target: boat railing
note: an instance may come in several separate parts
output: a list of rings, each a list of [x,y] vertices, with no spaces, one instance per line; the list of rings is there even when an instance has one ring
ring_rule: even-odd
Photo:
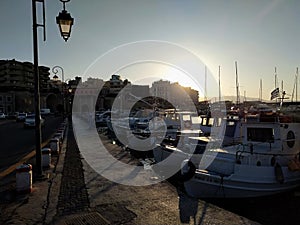
[[[245,150],[245,147],[249,145],[240,145],[239,148],[242,147],[242,150],[237,150],[235,156],[236,154],[236,162],[237,164],[241,164],[241,160],[244,155],[245,157],[245,154],[252,155],[257,155],[272,156],[271,162],[271,165],[275,164],[275,157],[289,157],[294,156],[296,159],[298,156],[298,160],[300,160],[300,152],[294,153],[283,153],[277,152],[279,153],[269,152],[259,152],[252,150],[250,145],[250,150]],[[272,162],[273,160],[274,162],[273,164]]]
[[[295,117],[294,119],[293,116],[276,112],[257,112],[259,113],[246,114],[245,117],[245,121],[248,122],[263,122],[284,123],[291,123],[295,121]]]

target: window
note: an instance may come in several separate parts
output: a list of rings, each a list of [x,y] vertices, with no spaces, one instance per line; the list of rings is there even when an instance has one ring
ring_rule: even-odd
[[[213,126],[215,121],[215,119],[213,118],[209,118],[208,121],[208,126]]]
[[[0,102],[3,102],[3,96],[0,96]]]
[[[287,144],[289,148],[292,148],[295,144],[295,137],[296,139],[294,132],[293,131],[289,131],[287,134]]]
[[[190,119],[192,119],[192,123],[195,124],[200,124],[201,122],[201,117],[197,116],[194,116]]]
[[[249,141],[266,142],[274,142],[274,130],[271,128],[248,128],[247,131],[247,140]]]
[[[11,96],[6,96],[6,100],[7,102],[11,102],[12,101]]]
[[[184,115],[182,116],[183,120],[184,121],[190,121],[191,120],[190,115]]]
[[[207,126],[207,120],[208,122],[207,118],[203,118],[202,121],[202,123],[201,124],[205,126],[206,124]]]

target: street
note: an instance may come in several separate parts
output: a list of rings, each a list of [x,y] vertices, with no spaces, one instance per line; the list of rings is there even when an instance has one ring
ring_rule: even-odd
[[[14,120],[4,120],[0,122],[0,172],[4,170],[13,164],[17,162],[23,157],[30,152],[35,149],[35,128],[27,129],[23,128],[23,122],[17,122]],[[62,121],[62,117],[54,117],[50,116],[45,118],[45,127],[42,128],[42,142],[43,142],[50,138],[56,131],[59,125]]]

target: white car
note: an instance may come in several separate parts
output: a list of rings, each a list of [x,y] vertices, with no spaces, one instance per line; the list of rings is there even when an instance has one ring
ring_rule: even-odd
[[[24,122],[27,116],[27,113],[19,113],[16,118],[16,121],[19,122]]]
[[[35,115],[33,114],[29,115],[28,115],[25,120],[24,123],[24,128],[35,127]],[[41,117],[40,118],[42,128],[45,124],[45,120]]]
[[[0,115],[0,119],[6,119],[6,115],[5,114],[1,112]]]

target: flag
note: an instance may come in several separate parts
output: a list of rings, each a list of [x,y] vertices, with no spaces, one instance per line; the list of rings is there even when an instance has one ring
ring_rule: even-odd
[[[275,98],[279,97],[279,88],[275,88],[271,93],[271,100],[273,100]]]

